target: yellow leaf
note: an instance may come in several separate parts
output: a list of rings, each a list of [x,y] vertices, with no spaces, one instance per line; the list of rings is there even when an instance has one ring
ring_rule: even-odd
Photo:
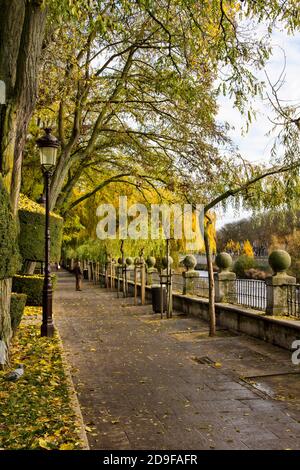
[[[44,449],[49,450],[49,444],[44,438],[40,438],[38,441],[39,446]]]
[[[59,448],[59,450],[72,450],[74,449],[74,445],[71,443],[63,443],[65,444],[61,444]]]

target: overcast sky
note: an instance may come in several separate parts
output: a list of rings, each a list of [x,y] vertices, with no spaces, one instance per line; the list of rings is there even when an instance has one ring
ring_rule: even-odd
[[[270,152],[276,133],[271,137],[265,135],[273,127],[268,118],[269,115],[275,117],[267,100],[256,99],[255,108],[257,111],[257,118],[246,135],[242,136],[242,130],[245,126],[245,122],[237,110],[233,107],[233,103],[227,98],[221,97],[219,100],[220,107],[218,117],[219,121],[227,121],[230,125],[234,126],[234,130],[230,131],[230,135],[233,141],[238,147],[240,152],[243,157],[254,162],[268,162],[270,158]],[[267,74],[273,84],[277,81],[284,66],[284,49],[286,58],[285,81],[279,93],[280,98],[286,100],[291,100],[291,103],[295,104],[300,101],[300,33],[296,36],[289,36],[285,33],[277,30],[273,35],[272,39],[273,53],[266,67]],[[220,211],[218,212],[217,227],[221,226],[228,222],[244,217],[251,214],[244,211],[236,212],[232,209],[228,209],[225,214]],[[259,77],[265,79],[265,74],[262,72]]]

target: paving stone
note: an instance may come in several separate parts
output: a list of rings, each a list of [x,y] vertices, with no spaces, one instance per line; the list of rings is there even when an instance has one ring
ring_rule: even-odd
[[[75,282],[70,274],[63,272],[59,274],[58,288],[55,295],[55,323],[61,335],[86,426],[91,429],[87,435],[92,449],[261,449],[300,449],[300,397],[284,401],[276,400],[260,392],[242,378],[254,375],[300,371],[291,364],[289,352],[245,335],[221,334],[212,340],[204,336],[208,325],[199,319],[178,314],[169,320],[160,320],[159,315],[153,315],[151,305],[134,306],[132,298],[117,298],[116,294],[84,281],[82,292],[75,292]],[[196,359],[206,356],[212,360],[212,364],[201,364]]]

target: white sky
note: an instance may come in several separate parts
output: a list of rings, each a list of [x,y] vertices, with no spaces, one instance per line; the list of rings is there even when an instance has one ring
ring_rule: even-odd
[[[227,121],[230,125],[234,126],[234,130],[230,130],[230,135],[235,145],[237,145],[242,156],[253,162],[268,162],[270,157],[270,152],[276,133],[272,136],[266,136],[267,132],[271,130],[272,125],[266,116],[275,117],[267,100],[257,99],[253,106],[257,111],[257,116],[256,121],[253,121],[251,127],[246,135],[242,136],[242,129],[245,128],[245,122],[239,113],[233,106],[233,102],[228,98],[220,97],[219,102],[220,107],[218,115],[219,121]],[[285,81],[279,93],[280,100],[293,100],[288,104],[295,104],[300,101],[300,81],[299,77],[300,71],[300,34],[293,36],[289,36],[284,32],[277,30],[273,33],[272,40],[273,53],[266,66],[266,70],[272,84],[278,80],[284,66],[284,51],[286,58]],[[225,214],[220,210],[218,213],[217,226],[218,228],[226,223],[245,217],[251,213],[242,210],[238,212],[234,211],[233,208],[229,208]],[[265,80],[265,75],[263,71],[258,77]]]

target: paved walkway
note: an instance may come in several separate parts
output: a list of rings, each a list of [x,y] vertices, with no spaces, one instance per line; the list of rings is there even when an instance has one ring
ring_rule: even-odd
[[[55,295],[55,323],[59,329],[72,370],[72,374],[88,433],[91,449],[300,449],[300,367],[292,366],[289,352],[255,339],[221,330],[215,339],[207,338],[207,324],[198,319],[177,315],[171,320],[160,320],[159,315],[152,315],[151,305],[133,307],[133,299],[116,299],[116,292],[109,292],[90,283],[84,283],[82,292],[76,292],[74,279],[69,273],[63,272],[59,275],[58,290]]]

